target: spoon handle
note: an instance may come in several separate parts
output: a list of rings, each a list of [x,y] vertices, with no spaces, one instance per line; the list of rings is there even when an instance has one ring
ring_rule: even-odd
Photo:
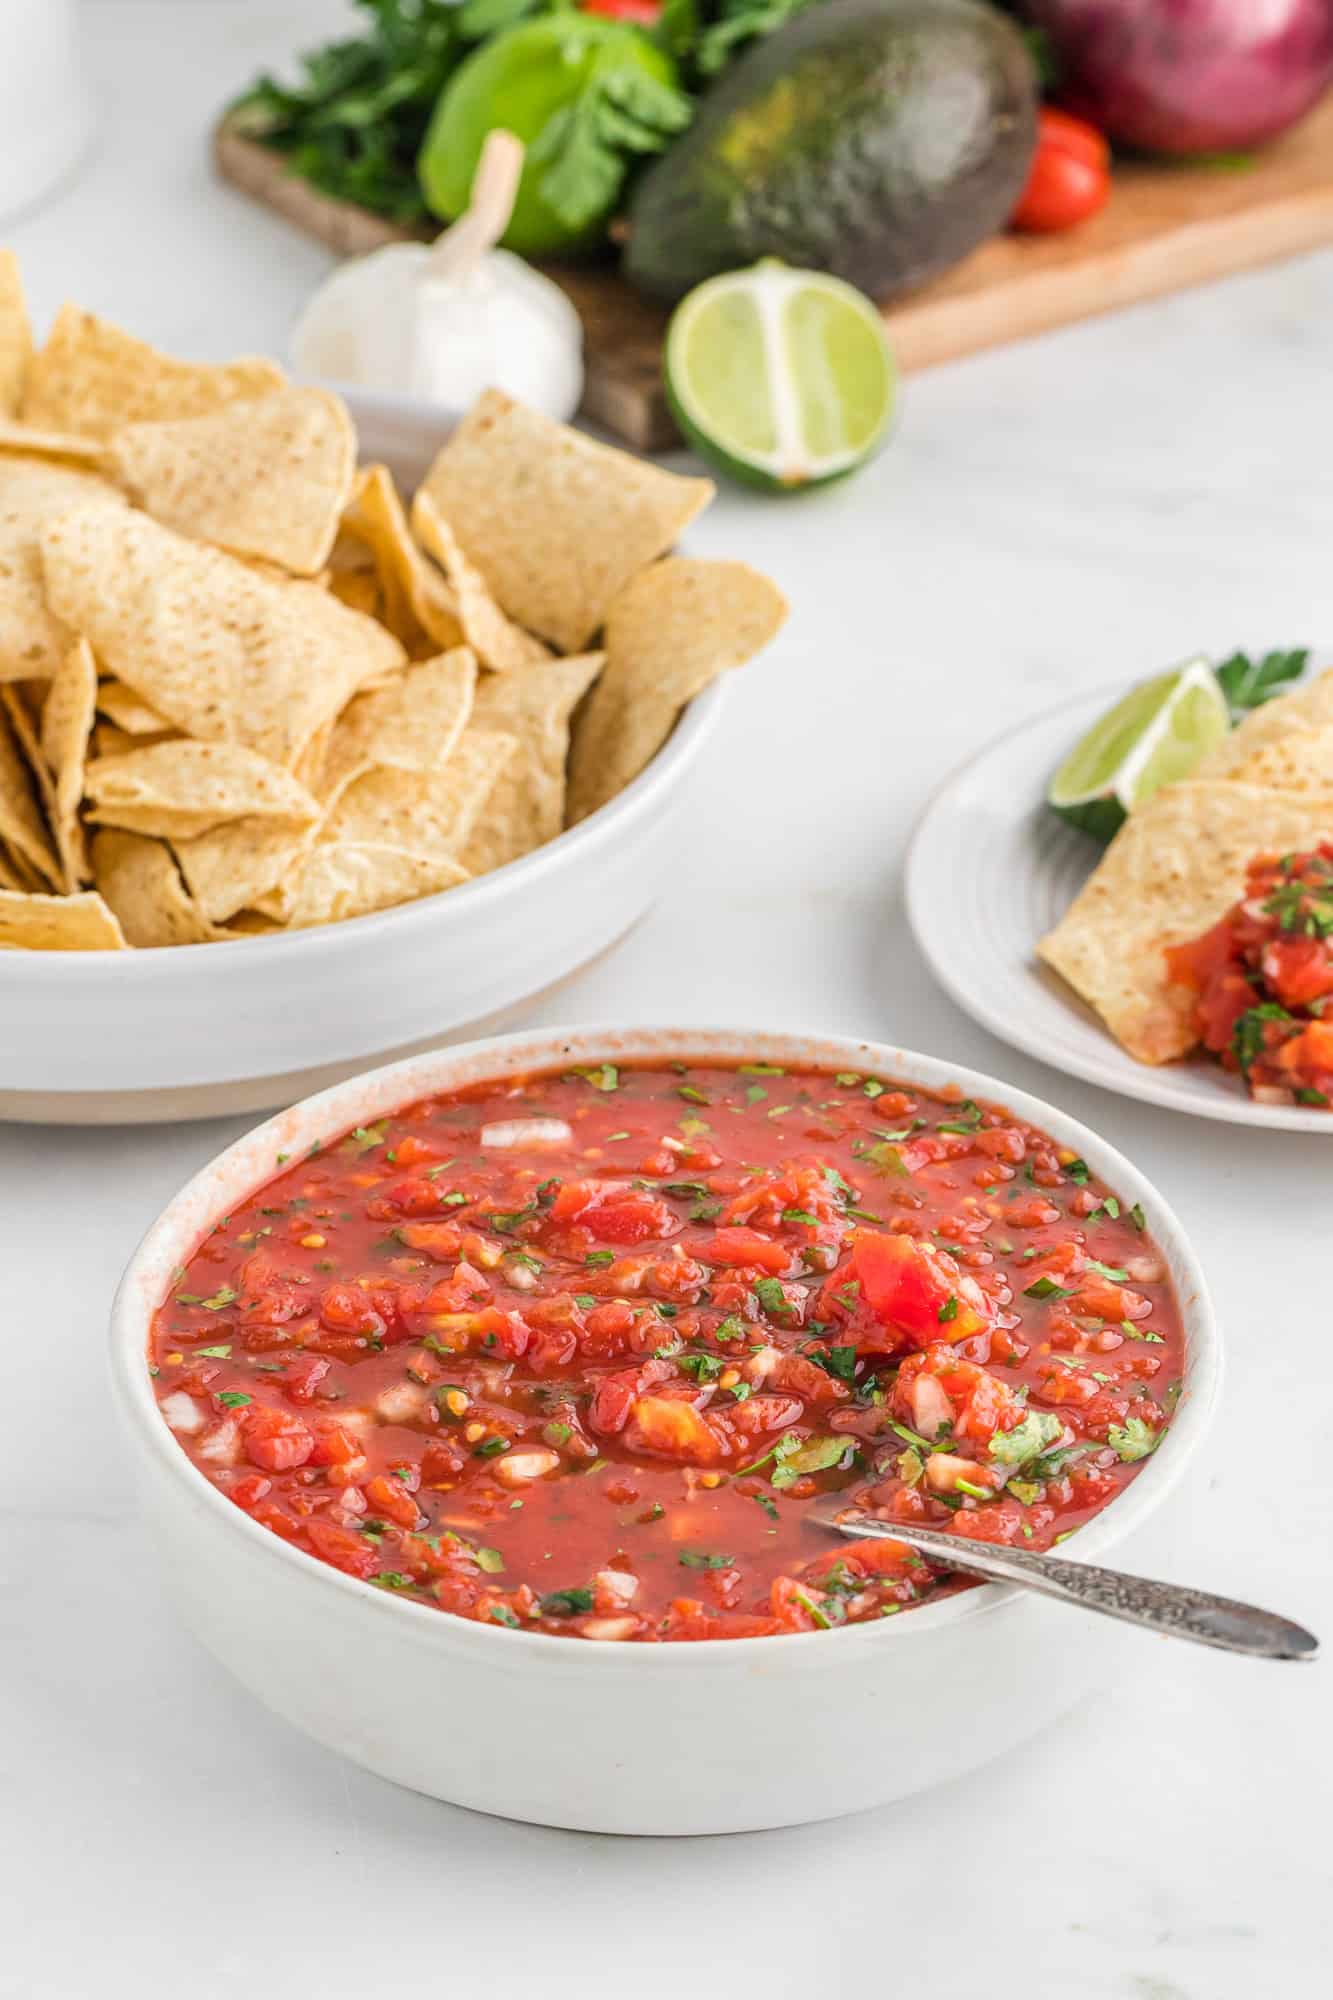
[[[1318,1653],[1318,1639],[1302,1626],[1254,1606],[1185,1585],[1163,1582],[1053,1555],[971,1540],[910,1524],[890,1523],[848,1510],[840,1514],[827,1505],[810,1510],[819,1523],[851,1537],[897,1538],[960,1574],[1020,1584],[1054,1598],[1167,1635],[1223,1650],[1267,1659],[1312,1660]]]

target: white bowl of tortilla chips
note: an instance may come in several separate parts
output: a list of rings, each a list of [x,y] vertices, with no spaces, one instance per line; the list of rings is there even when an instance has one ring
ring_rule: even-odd
[[[360,464],[349,413],[330,391],[292,385],[270,362],[178,363],[72,306],[34,352],[13,260],[0,253],[0,702],[0,1117],[145,1120],[264,1106],[393,1053],[490,1021],[613,943],[651,903],[670,865],[673,803],[719,702],[718,676],[762,648],[786,615],[780,592],[744,564],[669,554],[714,490],[609,449],[489,391],[439,452],[409,505],[382,464]]]

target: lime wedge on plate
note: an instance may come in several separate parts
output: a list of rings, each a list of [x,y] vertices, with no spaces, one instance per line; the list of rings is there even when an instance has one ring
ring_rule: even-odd
[[[687,295],[672,315],[665,343],[664,376],[668,402],[684,435],[704,458],[730,476],[774,491],[838,479],[864,462],[884,439],[895,403],[895,367],[883,324],[872,303],[847,283],[821,273],[793,269],[767,258],[751,268],[709,279]]]
[[[1135,687],[1085,734],[1057,771],[1047,790],[1047,803],[1066,820],[1104,841],[1110,838],[1131,811],[1164,785],[1185,778],[1230,731],[1229,706],[1207,658],[1199,657]]]

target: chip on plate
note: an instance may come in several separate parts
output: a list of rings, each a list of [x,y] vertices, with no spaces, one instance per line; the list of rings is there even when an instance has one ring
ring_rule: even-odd
[[[614,596],[642,567],[668,550],[715,493],[711,481],[675,475],[599,443],[511,400],[499,391],[487,390],[438,454],[422,487],[508,617],[569,653],[582,649],[602,625]]]
[[[1164,951],[1198,937],[1218,921],[1244,892],[1248,864],[1256,853],[1308,848],[1333,835],[1333,790],[1278,792],[1230,782],[1192,780],[1161,789],[1128,819],[1059,925],[1038,944],[1038,953],[1104,1020],[1117,1040],[1140,1061],[1158,1065],[1186,1054],[1196,1043],[1194,990],[1170,981]]]
[[[130,422],[174,420],[205,415],[233,401],[254,399],[284,387],[287,378],[277,364],[254,357],[221,364],[183,362],[169,357],[90,312],[67,303],[61,310],[44,345],[31,360],[18,413],[24,422],[53,431],[106,438]]]
[[[786,600],[769,580],[742,563],[671,557],[644,570],[618,595],[606,618],[606,666],[576,723],[570,759],[568,820],[575,823],[615,796],[639,773],[666,740],[683,706],[719,674],[743,663],[775,636],[786,616]]]
[[[172,845],[190,893],[204,917],[219,925],[260,904],[280,886],[292,883],[314,843],[317,826],[294,827],[291,822],[262,818],[232,820],[196,837],[174,840]]]

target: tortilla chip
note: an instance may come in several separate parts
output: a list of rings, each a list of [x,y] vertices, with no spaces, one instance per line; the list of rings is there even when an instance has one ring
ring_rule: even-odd
[[[384,599],[377,574],[372,570],[345,570],[333,572],[328,586],[330,593],[345,606],[388,625],[389,621],[385,609]]]
[[[446,762],[459,741],[471,713],[477,681],[477,663],[468,648],[457,648],[432,660],[410,666],[406,673],[386,688],[356,697],[335,723],[320,778],[319,797],[329,805],[360,775],[380,765],[410,772],[429,772]]]
[[[0,452],[37,458],[70,461],[96,471],[102,463],[103,447],[96,441],[68,433],[48,431],[23,424],[0,416]]]
[[[127,509],[88,507],[49,524],[42,536],[42,562],[49,600],[56,613],[88,638],[103,665],[183,731],[202,740],[239,743],[286,767],[294,763],[314,735],[370,676],[403,664],[403,652],[392,636],[306,581],[270,582],[222,552],[188,540]]]
[[[362,468],[344,516],[344,533],[361,540],[373,553],[382,608],[378,614],[411,653],[456,647],[464,637],[453,594],[413,540],[401,501],[387,467],[377,464]]]
[[[463,865],[474,875],[491,871],[558,836],[564,824],[565,789],[571,715],[602,669],[605,655],[593,654],[551,659],[513,674],[486,676],[479,685],[472,713],[473,726],[512,732],[519,747],[498,780],[462,854]]]
[[[186,890],[170,850],[163,842],[119,830],[103,829],[94,834],[90,849],[96,887],[117,919],[130,946],[144,948],[210,942],[215,935]]]
[[[330,555],[355,474],[356,434],[342,399],[322,389],[287,387],[254,402],[233,402],[210,414],[176,422],[133,424],[115,434],[107,449],[107,465],[151,516],[179,533],[308,577],[318,573]]]
[[[87,756],[94,717],[97,684],[96,663],[86,641],[80,639],[70,648],[50,685],[41,716],[40,753],[50,774],[52,793],[47,808],[68,890],[91,879],[88,856],[79,814]]]
[[[343,793],[321,830],[321,844],[384,845],[414,854],[459,861],[495,785],[519,746],[511,733],[466,728],[449,760],[437,769],[420,773],[380,767],[358,778]]]
[[[488,389],[439,453],[422,487],[509,617],[569,653],[581,651],[603,623],[613,598],[643,566],[667,551],[714,494],[712,481],[680,477],[601,444],[520,405],[498,391]]]
[[[288,771],[241,745],[178,739],[134,750],[120,757],[91,764],[85,773],[84,790],[94,821],[139,833],[173,839],[191,839],[233,820],[263,818],[304,826],[319,819],[319,804]]]
[[[420,854],[378,843],[338,842],[315,847],[299,876],[291,902],[289,922],[291,928],[309,927],[356,917],[448,889],[467,879],[467,871],[449,856]]]
[[[127,942],[116,919],[100,895],[92,891],[69,896],[53,896],[0,890],[0,949],[69,950],[127,949]]]
[[[262,397],[286,386],[286,376],[273,362],[249,357],[223,364],[188,363],[167,356],[93,314],[66,303],[60,311],[45,344],[31,362],[19,411],[24,423],[88,437],[106,437],[130,423],[172,421],[206,415],[232,402]]]
[[[127,511],[122,496],[111,485],[75,467],[0,455],[0,682],[32,677],[50,678],[66,653],[71,635],[46,602],[40,555],[40,537],[43,523],[94,500],[114,511]]]
[[[11,702],[0,706],[0,835],[13,857],[23,859],[38,877],[54,888],[62,886],[63,872],[51,841],[33,773],[12,721],[12,691],[7,689]]]
[[[0,249],[0,415],[9,416],[19,407],[33,352],[33,341],[18,261],[14,252]]]
[[[550,659],[550,649],[505,616],[491,595],[483,577],[463,553],[455,537],[427,492],[418,492],[412,508],[412,526],[423,547],[443,569],[457,608],[458,621],[465,639],[483,665],[498,673]]]
[[[96,709],[122,732],[130,736],[164,736],[174,733],[169,721],[132,689],[115,679],[105,679],[97,688]]]
[[[576,724],[570,757],[568,819],[572,825],[614,797],[645,767],[669,735],[682,708],[720,673],[743,663],[775,636],[786,616],[785,599],[770,581],[743,563],[669,558],[641,572],[618,596],[606,620],[606,666]]]
[[[316,828],[261,818],[248,818],[231,821],[195,838],[173,840],[173,847],[188,889],[204,917],[218,925],[257,905],[281,884],[292,884],[314,843]]]
[[[1193,991],[1169,981],[1163,950],[1198,937],[1216,923],[1243,893],[1248,863],[1259,853],[1305,848],[1333,835],[1333,792],[1271,792],[1240,784],[1197,780],[1166,787],[1127,820],[1061,923],[1037,946],[1038,954],[1100,1014],[1118,1041],[1141,1062],[1160,1064],[1186,1054],[1196,1043]]]

